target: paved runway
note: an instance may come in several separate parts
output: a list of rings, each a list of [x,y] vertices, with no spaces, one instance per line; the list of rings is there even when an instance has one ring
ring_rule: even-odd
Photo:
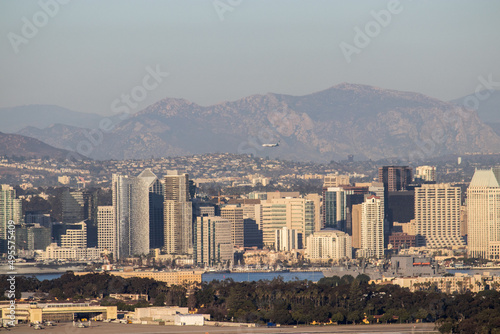
[[[71,323],[63,324],[59,324],[54,327],[47,327],[42,330],[36,330],[26,325],[19,325],[9,330],[1,329],[0,332],[21,333],[60,334],[121,334],[125,333],[144,334],[168,333],[175,334],[228,334],[232,333],[241,334],[285,334],[289,333],[302,334],[329,333],[345,333],[368,334],[382,333],[393,334],[411,334],[440,333],[434,329],[434,324],[425,323],[421,324],[359,325],[319,326],[280,327],[272,328],[262,327],[250,328],[238,327],[188,326],[169,326],[147,325],[118,324],[94,322],[91,328],[74,328]]]

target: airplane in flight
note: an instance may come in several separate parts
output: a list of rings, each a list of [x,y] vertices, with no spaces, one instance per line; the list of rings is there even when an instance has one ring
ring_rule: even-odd
[[[278,143],[272,144],[262,144],[263,147],[268,147],[272,148],[270,147],[275,147],[279,146],[280,141],[276,142]]]

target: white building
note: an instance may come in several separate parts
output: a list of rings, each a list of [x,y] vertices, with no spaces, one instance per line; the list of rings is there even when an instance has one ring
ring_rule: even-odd
[[[59,247],[56,243],[52,243],[44,251],[40,251],[39,254],[41,260],[69,260],[73,261],[80,260],[97,260],[101,259],[101,255],[104,251],[98,248],[75,248]]]
[[[174,325],[179,326],[203,326],[205,318],[203,314],[176,314],[174,318]]]
[[[302,248],[302,235],[293,229],[289,229],[286,227],[284,227],[275,231],[275,247],[276,251],[289,251],[298,249]]]
[[[367,197],[364,203],[362,203],[361,214],[361,224],[360,228],[361,240],[361,246],[360,251],[358,254],[363,257],[373,258],[383,258],[384,254],[384,208],[383,203],[379,197],[372,195]]]
[[[420,166],[416,167],[416,174],[414,175],[414,179],[417,180],[418,179],[429,182],[435,182],[436,180],[436,167],[434,166]]]
[[[162,196],[163,190],[160,182],[154,174],[148,168],[135,177],[124,176],[117,174],[113,174],[112,181],[113,205],[114,209],[116,232],[117,245],[116,250],[116,258],[122,258],[130,256],[149,254],[150,245],[150,228],[155,227],[159,224],[162,225],[162,221],[161,216],[158,222],[149,219],[154,215],[150,215],[151,198],[150,194]],[[164,229],[160,228],[158,234]],[[160,206],[162,205],[160,197]]]
[[[306,257],[312,260],[317,260],[326,261],[330,259],[337,260],[348,258],[352,258],[352,254],[351,237],[342,231],[325,229],[314,233],[307,238]]]
[[[427,248],[447,248],[457,246],[464,246],[465,244],[460,235],[460,223],[461,189],[458,187],[453,187],[449,184],[425,184],[415,189],[415,213],[416,235],[424,236]]]
[[[467,208],[468,252],[470,257],[479,257],[487,259],[500,259],[500,186],[499,182],[500,178],[500,168],[492,168],[485,170],[476,170],[467,190]]]

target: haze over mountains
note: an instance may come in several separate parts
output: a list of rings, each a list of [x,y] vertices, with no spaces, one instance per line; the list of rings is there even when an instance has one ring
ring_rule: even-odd
[[[48,157],[58,159],[65,159],[70,156],[70,152],[62,149],[55,148],[34,138],[24,136],[17,134],[8,134],[0,132],[0,156],[35,157],[39,158]]]
[[[469,152],[487,153],[500,151],[500,137],[472,111],[466,110],[455,103],[445,102],[416,93],[387,90],[369,86],[344,83],[319,92],[302,96],[294,96],[279,94],[254,95],[235,101],[225,102],[206,107],[181,99],[166,98],[122,120],[117,117],[112,118],[113,130],[104,133],[89,129],[99,123],[94,114],[90,115],[71,122],[60,117],[46,117],[45,122],[36,127],[19,120],[17,124],[31,125],[22,129],[18,133],[38,139],[57,148],[76,150],[80,148],[81,153],[95,159],[115,159],[146,158],[214,152],[251,153],[261,156],[279,157],[284,159],[322,161],[345,159],[348,154],[354,154],[357,159],[376,159],[391,157],[414,160],[449,154],[459,154]],[[276,143],[279,139],[281,146],[274,148],[262,148],[263,143]],[[496,98],[492,100],[492,110],[494,110]]]

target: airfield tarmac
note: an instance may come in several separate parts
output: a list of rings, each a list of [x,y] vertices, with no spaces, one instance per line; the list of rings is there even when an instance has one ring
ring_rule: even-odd
[[[273,328],[261,327],[250,328],[246,327],[225,327],[203,326],[170,326],[148,325],[120,324],[110,323],[94,322],[90,328],[77,328],[72,326],[72,323],[61,323],[53,327],[46,327],[41,330],[35,330],[27,325],[19,325],[8,330],[1,328],[0,332],[11,333],[69,334],[121,334],[125,333],[144,334],[157,334],[161,333],[182,334],[228,334],[232,333],[243,334],[285,334],[289,333],[302,334],[329,333],[376,334],[376,333],[399,334],[413,334],[440,333],[434,327],[433,323],[409,324],[350,325],[330,326],[300,326],[296,328],[292,327],[277,327]]]

